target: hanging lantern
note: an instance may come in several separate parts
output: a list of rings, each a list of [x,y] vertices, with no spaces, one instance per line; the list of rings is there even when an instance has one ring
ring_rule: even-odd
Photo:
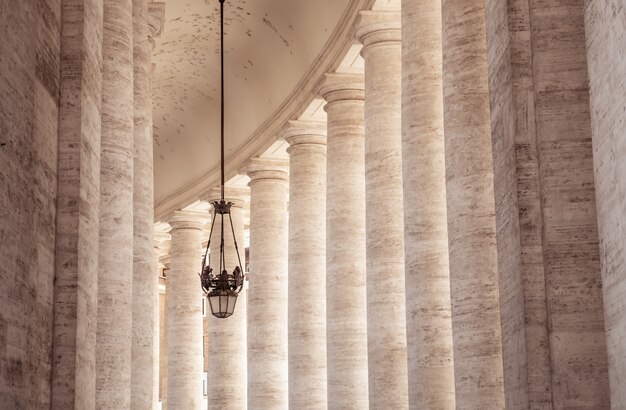
[[[243,288],[244,276],[239,252],[231,216],[231,209],[232,203],[224,201],[224,187],[225,183],[224,160],[224,19],[223,14],[224,0],[220,0],[221,54],[221,197],[220,201],[211,202],[214,210],[208,244],[202,262],[202,267],[200,275],[201,286],[207,297],[212,315],[222,319],[230,317],[234,312],[238,295]],[[234,246],[238,263],[230,273],[226,267],[225,254],[224,232],[225,218],[227,218],[232,231]],[[216,221],[219,216],[220,236],[219,261],[217,273],[215,273],[211,262],[211,256],[209,250]]]

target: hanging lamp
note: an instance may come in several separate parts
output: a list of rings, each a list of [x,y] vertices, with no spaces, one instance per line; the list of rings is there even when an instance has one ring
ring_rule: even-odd
[[[221,72],[221,118],[220,122],[221,142],[221,199],[211,203],[214,210],[207,248],[202,260],[202,267],[200,275],[201,286],[208,300],[212,315],[222,319],[230,317],[234,311],[238,295],[243,288],[244,278],[241,260],[232,221],[231,212],[232,202],[226,202],[224,196],[225,189],[224,152],[224,35],[224,0],[220,0],[220,42]],[[226,217],[230,225],[233,237],[234,247],[237,256],[238,264],[230,273],[226,265],[224,233]],[[219,259],[217,263],[213,260],[213,266],[209,250],[216,220],[219,216],[220,236]],[[214,266],[218,268],[216,274],[214,270]]]

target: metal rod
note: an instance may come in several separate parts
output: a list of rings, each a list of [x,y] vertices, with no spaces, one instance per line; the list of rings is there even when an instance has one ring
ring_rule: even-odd
[[[225,107],[224,98],[225,93],[224,90],[224,23],[224,0],[220,0],[220,23],[221,31],[220,38],[221,46],[220,50],[221,60],[221,200],[224,200],[225,170],[225,153],[224,142],[225,112],[224,105]]]
[[[242,275],[245,275],[244,272],[238,247],[237,241],[235,233],[231,215],[229,212],[229,217],[234,244],[235,249],[239,264],[239,266]]]
[[[206,251],[204,255],[202,266],[201,274],[203,274],[206,266],[210,266],[210,247],[211,239],[215,222],[215,214],[214,212],[214,216],[212,219],[211,227],[207,245]],[[207,256],[208,258],[208,265],[206,264],[207,260]]]
[[[224,216],[225,215],[221,214],[221,231],[220,252],[220,269],[219,274],[221,275],[222,271],[226,269],[225,262],[225,258],[224,253],[225,255],[224,242]]]

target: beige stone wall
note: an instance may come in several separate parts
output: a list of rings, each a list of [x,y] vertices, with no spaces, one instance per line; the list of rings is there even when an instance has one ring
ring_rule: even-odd
[[[56,212],[59,94],[61,1],[4,1],[0,2],[0,132],[0,263],[0,389],[0,408],[48,408],[50,401],[50,383],[53,310],[53,284],[55,264],[55,216]]]
[[[585,24],[591,103],[590,107],[593,136],[593,150],[600,245],[600,259],[603,283],[605,328],[607,333],[607,343],[612,406],[619,409],[626,405],[626,330],[626,53],[626,5],[623,0],[587,0],[585,11]]]

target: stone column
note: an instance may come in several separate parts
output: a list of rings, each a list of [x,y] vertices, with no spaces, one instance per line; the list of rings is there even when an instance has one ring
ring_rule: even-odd
[[[499,288],[495,215],[493,161],[484,2],[479,0],[445,0],[442,5],[443,19],[443,53],[444,127],[446,171],[449,259],[451,286],[456,402],[465,408],[505,408],[503,379],[502,342],[500,323]]]
[[[108,0],[104,2],[102,110],[101,170],[100,179],[100,225],[96,357],[96,408],[130,408],[131,382],[133,252],[133,14],[132,0]]]
[[[169,247],[170,241],[170,234],[163,231],[154,231],[155,285],[155,309],[154,313],[155,337],[154,347],[156,360],[152,363],[155,367],[154,372],[155,377],[154,410],[159,410],[159,401],[162,401],[162,409],[166,409],[165,391],[163,381],[166,374],[165,368],[166,362],[166,331],[165,278],[161,276],[161,272],[166,270],[165,264],[161,260],[161,256],[169,254],[169,250],[166,249],[166,243]]]
[[[626,122],[624,115],[626,108],[626,8],[622,0],[589,0],[585,9],[585,27],[590,84],[591,121],[593,136],[593,149],[600,248],[604,303],[604,315],[607,343],[611,404],[616,407],[626,402],[626,317]]]
[[[285,140],[289,143],[288,153],[290,157],[289,238],[289,282],[288,312],[289,320],[289,407],[295,409],[327,409],[326,330],[326,149],[326,123],[290,121],[284,135]]]
[[[370,408],[386,408],[403,409],[408,407],[404,250],[404,233],[402,179],[401,100],[401,46],[400,13],[388,11],[363,11],[356,35],[363,44],[362,55],[365,61],[365,163],[367,274],[367,316]]]
[[[404,188],[407,336],[408,349],[409,401],[411,408],[455,409],[455,399],[449,267],[448,262],[448,240],[446,206],[445,151],[443,128],[443,104],[441,0],[403,0],[402,5],[402,46],[403,50],[402,83],[403,176]]]
[[[287,309],[288,287],[287,281],[288,257],[288,223],[287,208],[288,186],[288,170],[286,161],[255,158],[251,162],[247,171],[250,178],[251,197],[250,234],[250,264],[248,305],[248,397],[249,409],[288,409],[288,404],[288,313]]]
[[[198,273],[201,268],[201,244],[202,230],[209,216],[204,213],[188,211],[177,211],[167,220],[171,227],[171,268],[168,273],[167,326],[167,409],[184,409],[197,410],[201,408],[203,403],[202,376],[203,372],[201,299],[202,295]]]
[[[367,308],[365,258],[366,251],[365,240],[364,96],[363,74],[326,74],[320,93],[326,99],[327,125],[327,201],[326,224],[327,228],[326,245],[326,291],[328,408],[339,410],[359,410],[368,408]]]
[[[153,404],[154,380],[154,318],[156,286],[153,237],[154,223],[153,155],[152,142],[152,105],[150,83],[151,61],[151,43],[149,38],[148,13],[148,0],[133,0],[133,20],[134,24],[133,41],[134,69],[134,132],[133,199],[134,203],[133,224],[133,246],[132,325],[131,382],[131,409],[136,410],[150,410]]]
[[[59,110],[58,185],[56,219],[56,239],[54,297],[54,321],[52,353],[51,400],[50,408],[57,410],[72,408],[94,410],[96,389],[95,378],[96,356],[95,352],[96,334],[99,214],[102,62],[101,48],[102,40],[102,2],[87,2],[78,0],[73,2],[64,2],[62,13],[60,91]]]
[[[238,410],[247,408],[247,370],[246,299],[247,291],[244,287],[237,299],[234,315],[226,319],[219,319],[211,315],[210,304],[206,303],[207,309],[208,346],[207,391],[208,409],[223,410]],[[239,249],[242,269],[245,269],[244,223],[245,213],[245,203],[249,196],[249,188],[226,187],[225,194],[225,201],[234,203],[231,208],[232,228],[227,215],[224,221],[224,244],[226,268],[230,273],[240,264],[234,247],[233,228]],[[220,249],[220,225],[221,219],[219,215],[215,222],[214,230],[211,240],[211,259],[214,272],[218,272]],[[220,188],[211,191],[207,199],[211,201],[220,201]]]
[[[169,293],[169,281],[171,262],[171,257],[164,260],[163,275],[159,282],[163,285],[165,289],[163,293],[160,293],[160,325],[161,329],[160,334],[160,357],[159,370],[160,380],[159,382],[161,406],[162,409],[167,409],[167,379],[168,347],[167,343],[168,335],[168,322],[167,317]]]
[[[159,406],[160,376],[160,354],[161,350],[160,343],[161,318],[160,305],[160,273],[162,266],[159,261],[160,257],[157,241],[155,239],[154,256],[154,274],[153,313],[153,355],[154,359],[152,363],[153,381],[153,391],[152,410],[158,410]]]

